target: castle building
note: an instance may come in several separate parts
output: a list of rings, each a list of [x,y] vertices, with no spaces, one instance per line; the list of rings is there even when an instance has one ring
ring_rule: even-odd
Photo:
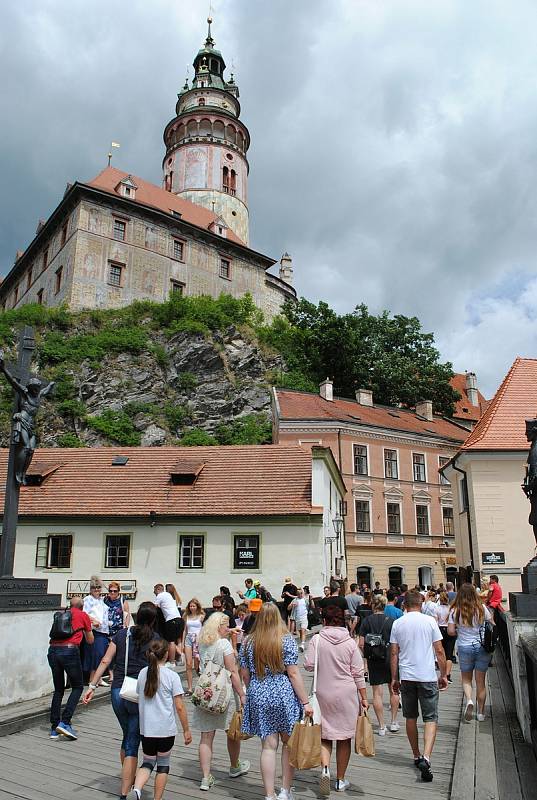
[[[73,310],[122,307],[136,300],[164,301],[173,293],[215,296],[225,292],[239,298],[248,293],[269,319],[279,312],[285,300],[296,300],[291,259],[286,252],[281,260],[278,275],[268,271],[277,261],[249,248],[249,217],[247,192],[249,132],[240,118],[239,91],[232,74],[227,82],[224,75],[226,65],[221,53],[215,49],[210,22],[206,42],[194,59],[194,80],[179,93],[175,116],[164,130],[165,150],[162,187],[109,165],[91,181],[69,184],[60,203],[47,220],[39,222],[35,237],[24,251],[17,253],[16,262],[0,285],[0,309],[5,310],[34,302],[51,306],[65,304]]]

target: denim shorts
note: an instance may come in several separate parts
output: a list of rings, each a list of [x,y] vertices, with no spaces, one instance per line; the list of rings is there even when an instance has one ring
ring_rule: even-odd
[[[401,683],[401,693],[403,717],[407,719],[418,719],[420,709],[423,722],[436,722],[438,719],[438,707],[439,689],[437,681],[432,682],[405,681],[404,679]]]
[[[458,645],[458,650],[459,664],[461,672],[471,672],[475,670],[482,672],[486,672],[490,664],[492,654],[485,651],[481,644],[475,642],[468,645]]]
[[[120,697],[120,687],[112,687],[111,692],[111,701],[114,712],[120,724],[123,734],[121,749],[122,749],[127,757],[138,757],[138,753],[140,741],[139,718],[139,709],[138,704],[125,700]]]

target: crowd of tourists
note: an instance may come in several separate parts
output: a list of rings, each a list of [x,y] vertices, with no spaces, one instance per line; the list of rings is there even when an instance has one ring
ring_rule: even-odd
[[[439,693],[448,690],[453,665],[458,657],[465,697],[464,721],[485,720],[486,690],[485,677],[491,658],[495,609],[501,609],[502,592],[496,576],[490,576],[490,584],[480,590],[466,582],[456,591],[451,583],[432,588],[400,586],[384,591],[378,582],[373,588],[352,583],[345,594],[341,581],[332,580],[315,599],[307,585],[299,587],[287,576],[277,600],[260,582],[248,578],[235,600],[228,587],[221,586],[207,609],[194,597],[183,605],[174,584],[156,584],[152,600],[142,602],[133,615],[117,581],[109,582],[106,591],[101,579],[92,576],[88,597],[72,597],[69,609],[55,613],[48,656],[54,687],[50,718],[50,739],[78,739],[71,720],[82,694],[84,704],[90,704],[99,685],[111,685],[111,704],[122,732],[120,800],[140,800],[143,787],[154,772],[154,800],[163,798],[179,723],[185,746],[192,743],[192,729],[199,733],[200,790],[209,791],[215,783],[211,769],[216,731],[226,734],[230,778],[239,778],[250,770],[250,762],[241,758],[241,739],[256,736],[261,739],[260,768],[266,800],[292,800],[294,771],[287,744],[297,722],[310,716],[320,727],[321,745],[319,787],[321,796],[350,787],[346,775],[358,719],[368,708],[367,682],[370,686],[379,737],[400,732],[398,717],[401,707],[414,764],[424,782],[433,781],[432,754],[437,730]],[[305,670],[314,673],[314,694],[309,698],[298,663],[301,651]],[[276,759],[281,744],[281,789],[276,796]],[[336,776],[333,781],[329,767],[335,741]],[[420,746],[417,723],[420,713],[424,724],[423,742]],[[72,689],[62,710],[66,675]],[[189,723],[185,698],[195,706]],[[385,686],[391,711],[385,720]],[[178,673],[184,669],[186,689]],[[307,630],[313,630],[306,650]],[[84,693],[84,675],[90,678]]]

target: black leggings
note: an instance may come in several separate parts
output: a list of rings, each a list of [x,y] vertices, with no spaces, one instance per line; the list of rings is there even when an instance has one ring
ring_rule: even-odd
[[[146,755],[153,756],[157,756],[157,754],[166,754],[173,748],[176,736],[157,738],[141,736],[142,748],[142,752]]]

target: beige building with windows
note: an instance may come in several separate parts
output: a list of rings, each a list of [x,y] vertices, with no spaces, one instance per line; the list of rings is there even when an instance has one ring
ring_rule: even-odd
[[[529,503],[521,489],[529,448],[525,433],[525,420],[537,416],[537,359],[517,358],[479,422],[444,470],[452,486],[455,513],[459,520],[456,539],[458,567],[462,568],[472,567],[477,583],[483,575],[497,574],[506,599],[510,591],[521,591],[521,570],[535,553],[535,542],[532,529],[528,523]]]
[[[285,253],[280,262],[278,275],[268,272],[276,261],[249,248],[249,215],[247,191],[249,132],[240,118],[239,89],[233,78],[224,79],[225,61],[214,45],[210,30],[204,45],[194,59],[195,74],[191,87],[187,82],[179,94],[174,117],[164,130],[165,149],[162,188],[110,165],[90,182],[68,185],[62,200],[47,221],[40,221],[33,241],[17,257],[14,265],[0,285],[0,308],[7,310],[32,302],[54,306],[65,304],[73,310],[123,307],[137,300],[165,301],[173,293],[218,296],[223,292],[240,298],[248,292],[269,320],[279,312],[285,300],[296,300],[291,258]]]
[[[345,483],[345,523],[347,554],[347,572],[350,581],[365,582],[371,586],[378,580],[383,587],[416,584],[429,585],[457,578],[455,535],[459,517],[454,515],[452,488],[447,479],[440,476],[438,470],[451,459],[467,436],[469,431],[457,423],[433,413],[432,404],[425,402],[410,410],[375,405],[371,391],[359,390],[354,400],[334,397],[332,383],[328,380],[321,385],[319,394],[277,389],[273,390],[274,442],[283,443],[294,442],[306,447],[330,447],[339,466]]]
[[[21,577],[48,577],[48,591],[64,595],[86,592],[89,576],[99,574],[105,582],[119,579],[127,595],[134,597],[134,607],[152,597],[155,582],[172,582],[185,602],[196,596],[207,606],[221,585],[228,585],[233,593],[244,588],[244,578],[257,577],[278,599],[285,575],[290,574],[298,585],[309,584],[313,592],[319,594],[331,573],[345,577],[345,551],[339,516],[344,492],[343,482],[330,449],[320,447],[307,450],[296,445],[271,446],[53,449],[38,449],[28,473],[29,484],[21,489],[14,572]],[[6,470],[7,451],[0,451],[1,470]]]

